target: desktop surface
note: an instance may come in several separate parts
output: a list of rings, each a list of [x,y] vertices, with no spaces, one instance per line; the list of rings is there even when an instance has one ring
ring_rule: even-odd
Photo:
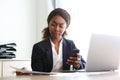
[[[67,73],[61,73],[54,75],[31,75],[17,76],[11,77],[13,76],[9,77],[1,77],[0,80],[120,80],[120,73],[117,71],[107,71],[105,72],[81,72]]]

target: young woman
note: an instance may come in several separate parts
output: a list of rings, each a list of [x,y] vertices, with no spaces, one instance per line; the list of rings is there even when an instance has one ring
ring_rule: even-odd
[[[61,8],[57,8],[55,9],[49,14],[47,19],[48,27],[46,27],[43,31],[43,40],[37,43],[33,46],[33,49],[31,59],[31,66],[33,71],[47,72],[58,71],[64,70],[68,70],[70,69],[70,65],[73,65],[74,69],[84,69],[85,67],[85,63],[86,63],[80,54],[81,53],[77,53],[77,55],[76,56],[72,56],[73,49],[76,49],[76,47],[73,41],[71,40],[66,39],[65,36],[67,35],[66,30],[69,26],[70,22],[70,17],[69,13],[65,10]]]

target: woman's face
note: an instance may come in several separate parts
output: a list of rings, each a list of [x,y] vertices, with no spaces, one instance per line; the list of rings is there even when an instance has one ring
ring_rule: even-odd
[[[67,25],[66,26],[66,22],[61,16],[57,15],[53,17],[50,21],[48,25],[49,27],[49,29],[51,36],[52,39],[61,39],[63,34],[66,29]]]

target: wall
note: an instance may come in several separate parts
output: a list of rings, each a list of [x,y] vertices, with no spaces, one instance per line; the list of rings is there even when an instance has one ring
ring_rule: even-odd
[[[16,57],[18,59],[29,59],[31,58],[32,48],[35,43],[40,41],[42,39],[42,35],[41,30],[42,32],[43,28],[47,27],[47,17],[49,13],[53,8],[52,4],[53,3],[51,2],[55,0],[0,0],[0,44],[4,44],[14,42],[17,44],[17,48]]]
[[[30,58],[31,54],[32,47],[34,43],[35,43],[37,39],[36,24],[36,0],[0,0],[0,44],[4,44],[14,42],[18,45],[17,46],[16,49],[17,47],[16,57],[20,59],[25,59]]]
[[[47,17],[51,10],[53,10],[53,6],[52,1],[54,0],[37,0],[37,41],[38,43],[41,39],[42,41],[42,31],[46,26],[47,28]]]

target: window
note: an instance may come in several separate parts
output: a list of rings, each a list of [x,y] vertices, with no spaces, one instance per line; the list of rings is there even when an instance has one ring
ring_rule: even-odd
[[[86,58],[88,50],[90,37],[92,33],[106,34],[115,35],[119,35],[120,37],[120,30],[119,32],[120,22],[120,1],[118,0],[56,0],[56,7],[60,7],[65,9],[70,13],[71,17],[71,24],[69,28],[68,29],[68,38],[74,40],[74,43],[75,41],[77,47],[81,50],[81,53],[86,60]]]

